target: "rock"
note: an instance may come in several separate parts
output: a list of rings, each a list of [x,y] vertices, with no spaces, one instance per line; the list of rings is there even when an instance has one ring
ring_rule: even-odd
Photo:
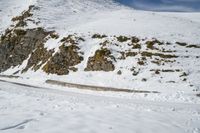
[[[120,42],[125,42],[131,39],[125,36],[119,36],[118,38],[117,36],[117,40]]]
[[[19,29],[14,28],[16,29],[8,30],[6,31],[4,35],[2,35],[0,43],[0,72],[4,71],[11,67],[12,66],[16,66],[21,65],[24,60],[27,59],[34,49],[38,47],[43,46],[44,41],[45,37],[51,32],[48,32],[41,28],[29,29],[25,30]]]
[[[106,35],[95,34],[91,37],[94,39],[101,39],[107,37]]]
[[[140,40],[140,39],[134,36],[134,37],[131,38],[131,41],[134,45],[134,43],[138,43]]]
[[[21,72],[26,72],[28,69],[32,67],[33,70],[36,71],[45,63],[47,62],[50,57],[51,57],[53,52],[55,51],[52,50],[48,51],[46,47],[45,49],[44,46],[40,45],[42,46],[38,47],[35,51],[34,49],[34,52],[32,52],[30,59],[29,58],[26,68]]]
[[[50,34],[51,38],[56,39],[60,38],[59,37],[58,33],[54,32],[53,32]]]
[[[123,74],[122,73],[122,71],[120,70],[116,73],[119,75]]]
[[[86,66],[85,71],[114,71],[115,68],[112,62],[113,61],[107,60],[110,58],[111,60],[112,56],[111,58],[111,53],[108,49],[104,48],[100,50],[98,50],[96,51],[94,56],[93,57],[89,57],[88,63],[87,64],[87,68]]]
[[[83,61],[83,57],[79,55],[79,51],[78,53],[79,47],[74,44],[73,44],[69,46],[65,46],[65,44],[64,44],[60,46],[60,52],[56,53],[46,64],[42,69],[47,73],[50,74],[67,75],[69,72],[69,70],[76,71],[77,71],[77,69],[72,67],[80,63]]]

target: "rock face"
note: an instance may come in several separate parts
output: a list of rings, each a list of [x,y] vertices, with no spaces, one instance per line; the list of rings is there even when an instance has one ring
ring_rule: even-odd
[[[28,69],[32,67],[35,71],[39,69],[42,64],[46,62],[51,55],[53,51],[48,51],[44,48],[44,44],[47,36],[52,34],[54,32],[49,32],[39,27],[40,28],[26,29],[28,17],[30,22],[30,18],[33,14],[31,12],[36,7],[32,6],[29,6],[29,9],[25,11],[19,16],[12,18],[12,21],[15,22],[14,26],[11,28],[6,30],[4,34],[1,36],[0,41],[0,72],[4,71],[13,66],[14,67],[22,64],[24,60],[28,59],[29,55],[31,55],[27,65],[23,72],[27,71]],[[37,63],[42,62],[39,64]]]
[[[93,57],[89,57],[88,63],[87,64],[87,68],[86,66],[85,71],[114,71],[115,68],[112,62],[112,61],[107,60],[111,57],[111,53],[108,49],[104,48],[100,50],[98,50],[96,51],[94,56]]]
[[[72,66],[74,66],[80,63],[83,59],[83,57],[79,55],[78,50],[79,50],[78,46],[74,45],[66,46],[64,44],[59,47],[60,51],[61,52],[56,53],[47,63],[43,68],[44,71],[49,74],[66,75],[69,73],[69,70],[77,70]]]
[[[21,15],[13,18],[12,21],[15,22],[14,26],[6,31],[5,31],[4,35],[1,36],[0,41],[0,73],[12,67],[18,66],[22,64],[26,60],[28,60],[26,67],[20,72],[25,72],[32,67],[32,70],[36,71],[41,68],[47,73],[62,75],[69,73],[69,70],[76,71],[78,70],[72,66],[74,66],[80,63],[84,59],[80,55],[78,51],[80,47],[77,46],[80,41],[84,41],[84,39],[82,38],[71,35],[63,38],[60,43],[63,43],[60,47],[60,52],[55,53],[53,57],[54,49],[48,50],[44,47],[44,43],[49,39],[58,39],[59,35],[55,32],[49,32],[41,28],[27,29],[27,20],[34,22],[30,17],[33,15],[30,11],[34,10],[34,6],[30,6],[28,10],[23,12]]]
[[[16,66],[21,65],[24,60],[28,58],[29,55],[34,49],[43,45],[45,38],[49,33],[41,28],[37,28],[33,29],[29,29],[25,30],[19,29],[7,30],[4,35],[1,36],[0,45],[0,72],[4,71],[11,67],[12,66]]]
[[[53,50],[49,50],[49,52],[46,47],[45,49],[43,45],[41,45],[37,47],[31,55],[29,59],[26,67],[22,72],[26,72],[28,69],[32,67],[33,70],[36,71],[39,69],[40,69],[41,66],[48,61],[48,59],[52,56],[53,52]]]
[[[28,29],[28,21],[33,23],[38,27],[35,21],[31,19],[32,13],[30,12],[36,8],[34,6],[30,6],[28,10],[23,12],[20,16],[15,17],[11,20],[14,22],[12,26],[4,32],[0,39],[0,73],[7,70],[12,67],[20,66],[26,59],[27,61],[26,66],[21,67],[14,72],[15,75],[18,72],[25,72],[30,69],[35,71],[42,70],[48,74],[67,75],[71,71],[77,71],[76,65],[80,64],[83,60],[84,54],[89,47],[87,46],[88,41],[88,37],[90,37],[89,40],[94,40],[94,45],[98,45],[99,42],[99,50],[95,51],[95,55],[90,55],[89,59],[84,58],[87,60],[87,65],[84,71],[107,71],[105,72],[113,71],[116,69],[118,70],[117,74],[122,76],[123,68],[130,70],[133,76],[137,76],[143,68],[143,66],[146,66],[150,64],[156,65],[156,67],[160,67],[166,64],[171,65],[176,62],[176,58],[188,58],[189,56],[180,57],[176,53],[175,47],[167,47],[173,43],[160,41],[154,38],[150,39],[143,39],[133,36],[112,36],[102,35],[97,33],[92,35],[82,35],[75,33],[62,38],[54,31],[47,31],[42,28],[38,28]],[[60,46],[58,51],[55,51],[55,49],[48,50],[44,44],[50,39],[54,39],[59,41],[58,46]],[[190,49],[196,48],[200,48],[200,45],[189,44],[182,42],[176,42],[177,45],[186,49],[187,52]],[[118,68],[118,66],[114,66],[113,62],[126,62],[126,59],[131,61],[130,62],[131,67],[127,66]],[[158,75],[162,72],[181,72],[181,70],[175,70],[171,69],[163,70],[156,68],[153,72]],[[94,47],[91,44],[89,46]],[[200,58],[198,55],[196,58]]]

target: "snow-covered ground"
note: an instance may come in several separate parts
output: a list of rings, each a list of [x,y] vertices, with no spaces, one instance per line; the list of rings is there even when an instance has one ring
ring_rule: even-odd
[[[154,102],[121,98],[93,95],[76,93],[65,91],[60,91],[55,88],[53,89],[45,89],[43,88],[39,89],[15,85],[8,83],[0,82],[0,133],[33,133],[37,132],[42,133],[61,133],[72,132],[76,133],[80,132],[85,133],[93,132],[98,133],[119,133],[123,132],[130,133],[172,133],[200,133],[200,104],[192,104],[169,102]]]
[[[4,82],[0,82],[0,132],[4,133],[33,132],[45,133],[80,132],[102,132],[153,133],[157,132],[168,133],[200,133],[200,98],[195,95],[200,93],[200,69],[199,55],[200,49],[188,48],[176,45],[176,41],[184,42],[191,44],[200,45],[200,13],[182,13],[141,11],[132,9],[119,4],[111,0],[29,0],[25,1],[19,0],[0,0],[0,35],[12,24],[11,19],[15,16],[19,15],[23,10],[27,10],[29,5],[35,5],[36,9],[32,12],[33,16],[31,17],[38,25],[28,22],[28,28],[41,27],[47,30],[55,30],[60,36],[57,40],[49,39],[45,45],[48,49],[56,48],[56,51],[61,44],[60,40],[70,34],[76,34],[84,38],[86,41],[79,44],[81,51],[84,52],[84,61],[75,67],[79,68],[77,72],[70,72],[69,75],[60,76],[51,74],[47,75],[41,69],[36,72],[30,70],[25,73],[18,73],[19,78],[14,79],[0,77],[0,79],[15,82],[38,86],[42,88],[25,87]],[[172,53],[179,56],[174,63],[167,63],[162,67],[149,63],[154,59],[148,59],[146,66],[138,66],[137,61],[140,56],[134,57],[130,57],[125,60],[115,62],[116,70],[113,72],[84,72],[88,57],[93,56],[95,51],[101,47],[98,44],[106,40],[92,39],[91,36],[95,33],[105,34],[109,37],[104,38],[115,44],[124,45],[121,48],[110,45],[108,48],[115,54],[119,51],[127,51],[131,48],[125,43],[120,43],[116,41],[115,35],[137,36],[141,39],[150,40],[155,37],[161,41],[169,42],[172,44],[161,47],[174,52]],[[44,83],[48,79],[63,81],[67,82],[110,87],[136,89],[143,91],[157,91],[162,93],[154,94],[150,94],[99,92],[87,91],[50,85]],[[157,68],[162,69],[180,69],[180,72],[164,73],[156,75],[148,70]],[[28,59],[21,65],[1,73],[1,75],[11,75],[19,70],[21,71],[27,64]],[[134,77],[130,71],[133,66],[137,67],[142,70],[139,75]],[[182,72],[189,74],[186,81],[181,76]],[[142,50],[146,50],[145,43],[141,41]],[[117,74],[117,70],[122,70],[122,75]],[[147,81],[142,81],[145,77]],[[148,50],[155,52],[154,50]]]
[[[13,16],[17,16],[18,15],[23,11],[29,7],[29,5],[35,4],[33,0],[28,0],[24,1],[20,0],[8,0],[4,1],[6,0],[1,0],[0,3],[0,34],[2,34],[6,28],[8,28],[12,23],[11,18],[12,20]]]

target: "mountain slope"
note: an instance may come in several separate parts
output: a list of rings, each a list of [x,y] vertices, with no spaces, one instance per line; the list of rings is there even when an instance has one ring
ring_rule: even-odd
[[[168,99],[174,99],[197,102],[200,100],[195,97],[199,93],[200,85],[198,80],[200,77],[199,67],[200,33],[200,28],[199,13],[189,13],[190,17],[187,17],[185,13],[166,13],[139,11],[124,6],[111,0],[75,0],[59,0],[57,1],[41,0],[24,3],[20,1],[18,5],[15,9],[15,3],[4,1],[2,5],[1,17],[3,21],[5,20],[4,24],[0,26],[2,34],[0,45],[0,54],[1,62],[0,66],[2,75],[11,75],[20,76],[19,81],[41,85],[48,79],[50,79],[68,82],[109,87],[134,89],[144,91],[157,91],[162,93],[157,94]],[[10,9],[5,9],[6,4],[10,5]],[[24,9],[25,11],[21,14],[15,14]],[[6,23],[9,17],[13,22]],[[12,15],[5,13],[10,10]],[[27,7],[33,4],[33,6]]]
[[[27,1],[17,0],[0,0],[0,58],[0,132],[7,133],[30,132],[55,133],[76,132],[102,132],[109,133],[124,132],[131,133],[135,132],[146,133],[164,132],[181,133],[200,133],[200,84],[199,80],[200,76],[200,37],[200,13],[195,13],[151,12],[136,10],[124,6],[112,0],[31,0]]]

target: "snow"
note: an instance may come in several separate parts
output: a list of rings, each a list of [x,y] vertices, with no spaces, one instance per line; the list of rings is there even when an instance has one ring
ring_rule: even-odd
[[[0,3],[0,34],[2,34],[3,33],[5,29],[9,28],[9,27],[12,23],[11,19],[15,16],[19,15],[21,12],[29,8],[28,7],[28,6],[34,4],[35,2],[35,0],[25,0],[27,1],[19,0],[8,0],[4,1],[6,0],[1,0]]]
[[[55,48],[56,52],[61,44],[60,40],[64,37],[70,34],[75,34],[85,39],[85,42],[81,42],[79,46],[84,54],[84,61],[77,65],[78,72],[74,73],[70,71],[70,75],[60,76],[50,74],[48,75],[41,70],[35,72],[30,69],[27,73],[19,74],[20,78],[14,81],[40,86],[45,86],[45,80],[49,79],[74,83],[110,87],[123,88],[152,91],[157,91],[163,93],[158,96],[152,96],[152,99],[179,101],[190,102],[199,102],[200,100],[195,96],[200,90],[200,86],[199,82],[200,74],[199,70],[200,62],[194,57],[199,56],[199,49],[186,49],[173,43],[177,41],[200,45],[200,17],[200,13],[188,13],[154,12],[135,10],[121,5],[111,0],[75,0],[77,1],[71,0],[42,0],[21,2],[18,0],[18,4],[12,2],[8,0],[9,1],[1,1],[1,10],[0,14],[4,21],[0,28],[6,29],[12,17],[27,9],[28,5],[34,4],[37,8],[32,12],[35,22],[39,22],[39,26],[29,23],[28,28],[31,28],[41,26],[48,30],[55,30],[60,36],[57,40],[49,39],[45,44],[48,50]],[[188,56],[191,58],[178,58],[176,63],[167,64],[158,69],[180,69],[181,72],[170,73],[163,73],[158,76],[149,71],[149,70],[158,68],[158,66],[152,64],[148,61],[148,65],[139,67],[137,63],[137,59],[139,55],[134,58],[130,57],[125,60],[114,62],[116,69],[114,72],[85,72],[84,69],[87,65],[88,57],[93,56],[95,51],[100,48],[99,44],[105,40],[121,45],[113,36],[118,35],[136,36],[142,39],[148,39],[157,38],[163,41],[168,41],[173,44],[170,46],[162,46],[166,49],[175,50],[177,55],[181,56]],[[27,58],[21,65],[14,68],[11,68],[5,72],[1,73],[3,75],[11,75],[17,71],[25,68],[28,60]],[[123,47],[109,46],[113,55],[119,56],[116,51],[123,51],[131,49],[127,45],[128,43],[123,43]],[[105,34],[109,36],[101,40],[90,38],[95,33]],[[141,73],[134,78],[130,70],[133,66],[138,67],[135,69],[141,69]],[[189,73],[187,81],[183,82],[183,78],[179,78],[182,72]],[[118,70],[122,70],[122,75],[117,75]],[[142,82],[143,77],[147,79],[147,82]],[[7,10],[11,10],[9,14],[6,14]],[[141,41],[142,47],[145,42]],[[143,51],[147,48],[141,47]],[[176,82],[171,84],[170,81]],[[4,8],[8,6],[10,8]],[[138,52],[137,50],[133,52]]]
[[[200,129],[200,109],[198,104],[173,103],[165,102],[152,102],[140,100],[135,100],[123,98],[118,98],[103,96],[97,96],[93,95],[76,93],[65,91],[60,91],[55,88],[53,89],[47,89],[43,88],[39,89],[31,88],[0,82],[0,100],[1,98],[0,107],[0,132],[5,133],[18,133],[16,132],[24,133],[28,132],[31,133],[35,132],[48,133],[53,133],[60,132],[58,133],[71,132],[89,132],[122,133],[120,132],[135,133],[139,132],[142,133],[151,133],[160,132],[167,133],[171,132],[178,133],[199,133]]]
[[[200,98],[196,96],[200,91],[200,82],[199,84],[200,73],[199,69],[200,63],[196,57],[199,56],[200,49],[187,49],[175,44],[176,41],[185,42],[192,44],[200,45],[200,13],[153,12],[136,10],[122,5],[112,0],[37,0],[27,1],[15,0],[2,0],[0,3],[0,35],[13,23],[11,21],[12,17],[19,15],[22,11],[27,10],[29,5],[34,5],[39,8],[34,10],[32,19],[39,23],[38,26],[29,22],[27,28],[32,28],[40,26],[48,30],[53,30],[60,35],[58,39],[50,39],[45,43],[45,47],[49,50],[54,48],[56,52],[61,44],[60,40],[70,34],[75,34],[85,39],[85,41],[78,44],[82,52],[84,52],[84,61],[77,65],[78,72],[70,72],[69,75],[60,76],[51,74],[48,75],[41,70],[35,72],[29,69],[27,73],[15,75],[21,77],[14,79],[0,77],[1,80],[22,83],[41,87],[37,88],[25,87],[0,81],[0,132],[6,133],[29,132],[53,133],[58,132],[104,132],[109,133],[113,132],[142,133],[151,133],[159,132],[166,133],[170,132],[175,133],[200,133]],[[88,57],[93,56],[96,50],[100,48],[99,43],[108,40],[123,47],[118,47],[114,45],[107,46],[112,50],[112,55],[119,56],[118,51],[122,51],[129,50],[128,42],[121,44],[116,40],[115,35],[137,36],[141,39],[151,40],[152,38],[156,38],[162,41],[170,42],[173,44],[162,46],[166,49],[175,50],[177,55],[181,57],[188,56],[190,58],[176,58],[177,62],[160,67],[158,69],[180,69],[181,72],[170,73],[161,73],[159,76],[151,73],[149,70],[158,68],[157,65],[150,64],[150,58],[148,62],[149,65],[138,67],[137,60],[141,56],[129,57],[125,60],[117,60],[114,64],[117,69],[113,72],[85,72],[84,69],[87,65]],[[50,85],[45,83],[46,79],[75,83],[108,87],[135,89],[143,91],[158,91],[158,94],[151,94],[100,92],[89,91]],[[17,71],[26,67],[29,57],[19,66],[13,67],[0,75],[11,75]],[[134,78],[130,69],[134,66],[141,69],[141,73]],[[92,39],[91,36],[96,33],[105,34],[109,36],[102,39]],[[190,74],[185,82],[180,77],[182,71]],[[145,41],[141,41],[143,51],[147,50],[144,46]],[[118,70],[122,70],[122,75],[117,75]],[[141,81],[144,77],[148,80],[145,82]],[[175,83],[168,82],[173,80]]]
[[[117,3],[110,0],[98,1],[100,0],[84,0],[86,1],[78,0],[74,1],[72,0],[62,1],[64,0],[54,1],[38,0],[36,6],[41,7],[40,10],[36,10],[34,13],[35,15],[35,19],[40,21],[40,25],[50,30],[55,30],[59,33],[63,35],[70,33],[86,33],[90,32],[95,33],[104,33],[112,35],[135,35],[143,37],[155,37],[166,41],[172,40],[188,42],[193,43],[199,43],[200,41],[199,37],[200,29],[200,13],[170,13],[164,12],[164,13],[134,10],[128,7],[122,6]]]

